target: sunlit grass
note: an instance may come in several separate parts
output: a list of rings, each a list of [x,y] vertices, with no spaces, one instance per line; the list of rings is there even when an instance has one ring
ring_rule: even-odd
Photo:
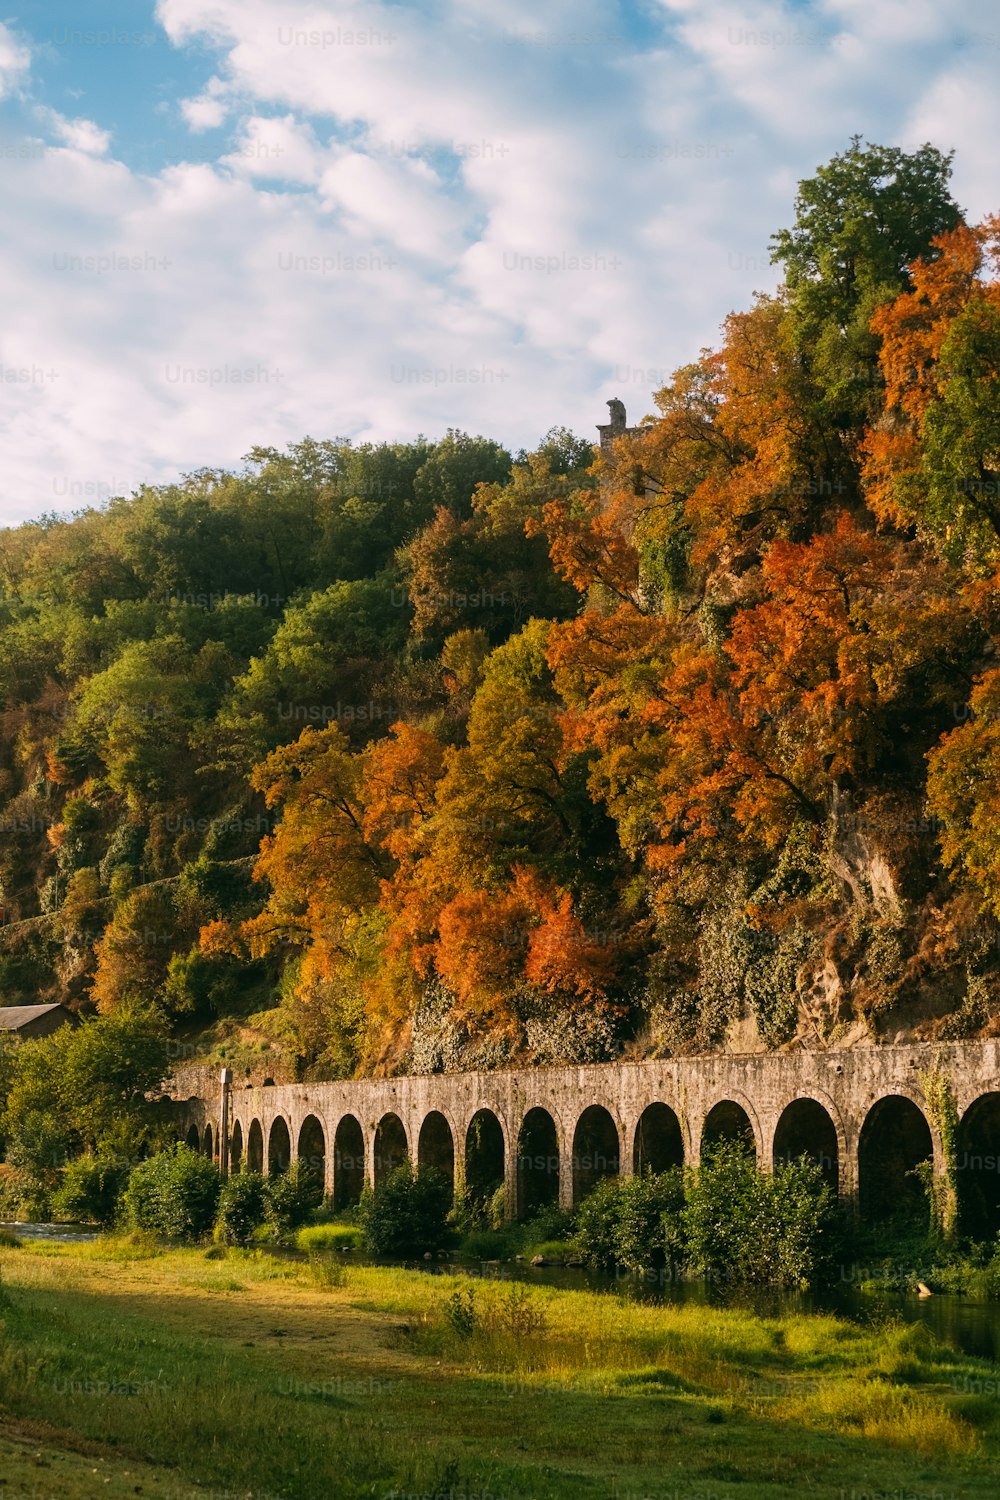
[[[131,1235],[82,1244],[30,1244],[0,1253],[3,1287],[0,1398],[13,1421],[55,1423],[73,1443],[113,1444],[111,1466],[143,1460],[183,1478],[182,1495],[203,1486],[260,1496],[383,1495],[391,1489],[488,1491],[509,1496],[592,1496],[656,1490],[652,1476],[666,1468],[676,1487],[697,1493],[729,1479],[748,1500],[800,1495],[804,1478],[828,1488],[929,1489],[931,1479],[977,1500],[1000,1490],[995,1401],[965,1394],[988,1369],[939,1344],[921,1325],[864,1327],[826,1316],[761,1317],[749,1311],[641,1302],[606,1293],[350,1264],[338,1252],[306,1263],[258,1249],[171,1249]]]

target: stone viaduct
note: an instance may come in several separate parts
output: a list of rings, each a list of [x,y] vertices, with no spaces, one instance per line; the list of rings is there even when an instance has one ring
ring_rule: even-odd
[[[477,1198],[491,1196],[503,1187],[506,1217],[524,1217],[545,1204],[575,1205],[603,1176],[698,1163],[703,1145],[724,1138],[743,1138],[763,1167],[805,1155],[819,1163],[837,1191],[874,1217],[921,1191],[913,1170],[927,1160],[941,1177],[949,1153],[939,1087],[946,1080],[959,1122],[950,1153],[954,1179],[992,1234],[1000,1224],[1000,1040],[746,1055],[711,1055],[664,1060],[288,1085],[241,1086],[204,1068],[177,1072],[172,1092],[178,1132],[230,1170],[282,1171],[295,1156],[307,1160],[323,1177],[327,1194],[338,1209],[358,1200],[364,1181],[376,1183],[407,1156],[420,1165],[435,1165]]]

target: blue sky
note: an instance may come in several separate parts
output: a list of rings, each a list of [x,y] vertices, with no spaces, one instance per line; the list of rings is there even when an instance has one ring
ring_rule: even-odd
[[[0,522],[78,507],[204,466],[234,466],[255,443],[279,446],[302,437],[404,438],[457,426],[529,447],[554,423],[590,434],[614,394],[639,418],[672,369],[715,340],[725,313],[774,283],[767,238],[791,218],[796,183],[858,133],[878,142],[956,148],[954,192],[973,219],[1000,208],[1000,19],[991,0],[828,0],[807,4],[713,0],[438,0],[420,5],[281,0],[52,0],[18,6],[0,21],[0,416],[5,459],[0,476]]]

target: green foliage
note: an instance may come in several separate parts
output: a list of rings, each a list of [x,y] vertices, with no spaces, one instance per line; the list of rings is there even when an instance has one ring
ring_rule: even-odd
[[[172,1149],[156,1154],[133,1169],[122,1202],[123,1219],[128,1226],[185,1241],[200,1239],[210,1230],[215,1220],[220,1191],[219,1173],[213,1162],[186,1146],[178,1144]]]
[[[648,1271],[674,1262],[682,1252],[681,1214],[684,1204],[684,1180],[681,1168],[658,1174],[604,1179],[577,1209],[574,1241],[588,1263],[602,1270],[610,1270],[617,1266],[636,1272]]]
[[[10,1152],[32,1155],[40,1169],[46,1155],[54,1168],[82,1149],[96,1149],[102,1141],[125,1127],[138,1142],[153,1124],[154,1110],[146,1096],[159,1088],[168,1066],[163,1018],[147,1007],[125,1006],[113,1015],[85,1021],[77,1027],[65,1026],[49,1037],[23,1043],[12,1058],[12,1073],[2,1125],[9,1142],[8,1160],[15,1161]],[[41,1145],[37,1117],[51,1122],[52,1141]]]
[[[266,1177],[264,1221],[283,1239],[305,1222],[322,1201],[324,1185],[318,1174],[300,1159],[294,1159],[285,1171]]]
[[[267,1179],[261,1174],[250,1171],[243,1171],[232,1175],[223,1183],[219,1194],[215,1233],[216,1237],[222,1244],[244,1246],[250,1242],[253,1233],[264,1221],[267,1198]]]
[[[941,1142],[944,1172],[939,1176],[932,1172],[930,1187],[935,1224],[946,1241],[953,1240],[957,1232],[959,1199],[958,1180],[958,1140],[959,1118],[954,1086],[949,1076],[939,1063],[932,1068],[920,1071],[918,1077],[925,1097],[929,1121],[937,1129]]]
[[[908,286],[907,266],[928,251],[935,236],[956,226],[961,216],[948,188],[952,158],[927,143],[910,154],[898,148],[864,144],[856,135],[847,149],[798,185],[795,228],[783,230],[772,238],[773,259],[783,266],[799,340],[828,403],[827,420],[859,423],[874,404],[877,342],[867,326],[876,307]]]
[[[414,1172],[411,1162],[407,1161],[387,1175],[374,1189],[366,1185],[358,1211],[358,1219],[368,1251],[375,1256],[405,1256],[422,1254],[448,1245],[452,1232],[447,1222],[452,1196],[452,1184],[444,1174],[431,1167]]]
[[[510,454],[497,441],[473,436],[449,428],[445,438],[440,441],[415,475],[413,487],[415,499],[426,507],[442,506],[458,514],[467,513],[477,484],[504,481],[509,477],[511,466]]]
[[[512,1281],[503,1286],[486,1285],[478,1288],[458,1286],[449,1295],[442,1306],[445,1323],[459,1339],[466,1340],[478,1335],[503,1339],[527,1339],[545,1332],[546,1324],[545,1314],[532,1290],[520,1282]]]
[[[749,1154],[737,1144],[723,1143],[703,1155],[700,1167],[687,1173],[685,1206],[681,1218],[689,1270],[714,1282],[737,1286],[766,1285],[789,1287],[807,1285],[815,1278],[825,1259],[833,1229],[833,1197],[819,1166],[804,1160],[775,1168],[773,1173],[761,1172]]]
[[[51,1199],[51,1214],[56,1221],[111,1224],[117,1219],[121,1199],[129,1179],[131,1164],[118,1158],[101,1156],[88,1153],[69,1162]]]

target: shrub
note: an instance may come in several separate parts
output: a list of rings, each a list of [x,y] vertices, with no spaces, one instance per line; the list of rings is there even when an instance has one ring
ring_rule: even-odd
[[[177,1239],[194,1240],[205,1234],[214,1222],[220,1190],[219,1172],[211,1161],[185,1145],[176,1145],[171,1149],[153,1156],[132,1171],[122,1202],[124,1218],[128,1225]]]
[[[554,1203],[539,1209],[522,1227],[524,1245],[530,1246],[545,1240],[561,1240],[569,1238],[572,1234],[576,1223],[575,1211],[562,1209]]]
[[[502,1287],[488,1285],[477,1288],[460,1286],[454,1289],[443,1304],[442,1310],[445,1322],[453,1333],[466,1340],[477,1334],[521,1340],[546,1331],[546,1318],[544,1310],[531,1290],[521,1282],[511,1282]]]
[[[120,1200],[128,1182],[129,1170],[127,1163],[88,1154],[68,1163],[59,1186],[52,1196],[50,1212],[56,1221],[96,1223],[109,1226],[117,1216]]]
[[[303,1161],[293,1160],[284,1172],[265,1179],[265,1195],[264,1218],[278,1236],[283,1237],[305,1222],[322,1200],[322,1184],[317,1175]]]
[[[580,1250],[588,1264],[603,1270],[612,1269],[617,1261],[617,1240],[619,1213],[619,1180],[609,1178],[601,1181],[579,1207],[577,1217],[577,1238]]]
[[[446,1221],[452,1198],[452,1182],[445,1174],[433,1168],[424,1168],[415,1173],[409,1160],[388,1175],[374,1190],[367,1187],[363,1193],[358,1215],[367,1248],[373,1255],[398,1256],[421,1254],[449,1244],[451,1232]]]
[[[326,1256],[311,1254],[309,1258],[309,1266],[312,1279],[316,1285],[322,1288],[338,1288],[344,1286],[347,1281],[347,1273],[343,1263]]]
[[[267,1182],[259,1172],[244,1171],[229,1177],[222,1185],[219,1195],[215,1232],[216,1236],[224,1245],[248,1245],[254,1230],[264,1221]]]
[[[30,1218],[47,1216],[49,1196],[59,1184],[60,1171],[67,1158],[67,1129],[64,1117],[48,1113],[43,1109],[29,1108],[10,1123],[6,1149],[6,1161],[15,1174],[14,1192],[18,1205],[18,1211]]]
[[[664,1173],[603,1180],[578,1208],[575,1240],[585,1259],[592,1265],[605,1270],[618,1266],[634,1271],[646,1271],[677,1259],[682,1249],[681,1215],[684,1204],[683,1174],[679,1168]]]
[[[834,1225],[833,1197],[819,1167],[804,1160],[777,1168],[770,1174],[761,1172],[742,1147],[726,1143],[709,1152],[699,1169],[687,1175],[687,1203],[682,1215],[690,1268],[710,1279],[742,1285],[767,1284],[788,1287],[809,1284],[825,1256]]]

